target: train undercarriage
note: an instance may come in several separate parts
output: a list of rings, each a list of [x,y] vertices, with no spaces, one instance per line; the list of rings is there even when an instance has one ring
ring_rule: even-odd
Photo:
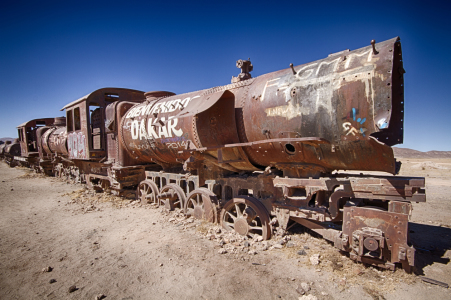
[[[337,249],[348,253],[353,260],[393,270],[398,263],[408,272],[414,264],[415,250],[409,242],[408,222],[412,211],[412,202],[425,202],[424,178],[384,176],[352,175],[337,174],[333,176],[313,179],[279,177],[277,173],[259,172],[238,174],[206,181],[201,185],[199,176],[188,173],[183,174],[158,171],[147,171],[141,170],[145,175],[136,188],[136,197],[144,204],[163,206],[168,210],[180,209],[188,216],[214,223],[220,223],[223,228],[251,237],[260,236],[264,239],[270,239],[273,234],[284,235],[290,223],[295,222],[317,233],[334,244]],[[112,177],[106,177],[97,185],[111,188]]]
[[[409,242],[408,222],[412,211],[412,202],[422,202],[426,200],[424,178],[409,177],[336,174],[332,176],[316,178],[291,178],[283,175],[276,170],[259,172],[236,174],[202,182],[198,176],[187,173],[171,173],[158,170],[146,170],[146,166],[116,167],[101,163],[80,163],[62,160],[53,162],[53,172],[48,171],[49,162],[44,161],[33,169],[77,183],[86,183],[89,188],[99,191],[108,191],[120,196],[139,199],[143,205],[163,206],[168,210],[180,209],[187,216],[220,224],[226,230],[250,237],[260,236],[265,240],[276,234],[284,236],[290,224],[297,223],[320,235],[332,243],[338,250],[349,253],[350,258],[356,261],[392,270],[399,264],[409,273],[415,262],[415,250]],[[16,164],[30,165],[29,161],[15,160]]]

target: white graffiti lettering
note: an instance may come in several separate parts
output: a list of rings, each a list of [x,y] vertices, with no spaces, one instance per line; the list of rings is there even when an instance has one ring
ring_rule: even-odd
[[[347,135],[351,134],[355,136],[356,133],[359,133],[357,129],[352,126],[350,122],[345,122],[344,124],[343,122],[343,127],[345,132],[347,132],[346,135]]]
[[[145,119],[141,120],[139,132],[139,139],[142,140],[143,138],[146,139],[148,138],[147,131],[146,133],[145,126],[145,120],[143,120]]]
[[[131,131],[132,139],[138,139],[139,131],[139,124],[137,120],[135,120],[132,122]]]
[[[182,136],[183,132],[183,130],[181,129],[176,129],[175,127],[177,126],[178,120],[177,118],[172,118],[174,119],[169,118],[168,123],[168,129],[169,133],[173,132],[175,136],[179,136],[178,137]]]
[[[130,149],[147,150],[155,147],[154,146],[153,144],[148,145],[150,144],[137,144],[139,145],[132,143],[130,143],[129,146]]]
[[[158,134],[155,132],[155,128],[156,127],[152,126],[152,120],[150,117],[148,120],[147,130],[149,139],[150,137],[151,139],[153,135],[153,138],[158,138]],[[151,134],[152,136],[150,136]]]
[[[132,108],[127,114],[125,118],[134,118],[140,115],[143,116],[152,114],[156,112],[162,113],[166,113],[176,111],[177,109],[186,108],[191,101],[197,98],[200,98],[200,95],[196,95],[198,96],[184,98],[183,100],[179,99],[171,100],[163,102],[153,103]]]
[[[159,138],[162,138],[163,136],[167,138],[168,137],[170,137],[167,130],[166,125],[162,125],[164,126],[159,126]],[[162,121],[164,121],[163,119]],[[172,137],[172,134],[171,135]]]
[[[68,134],[68,138],[67,142],[69,155],[70,158],[83,159],[87,159],[86,138],[81,131],[78,134],[75,132],[73,133]]]
[[[176,142],[170,143],[166,143],[165,146],[170,149],[176,149],[181,148],[185,149],[187,144],[186,140],[181,142]]]
[[[177,129],[178,119],[176,118],[170,117],[166,123],[166,118],[159,119],[162,121],[162,125],[159,124],[155,125],[152,123],[153,119],[149,118],[146,126],[144,118],[139,124],[138,120],[134,120],[131,124],[130,129],[132,139],[134,140],[169,138],[175,137],[179,137],[183,135],[183,129]]]

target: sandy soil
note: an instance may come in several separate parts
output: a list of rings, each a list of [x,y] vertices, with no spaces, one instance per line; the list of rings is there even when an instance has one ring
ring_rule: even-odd
[[[163,210],[105,194],[96,194],[80,185],[69,184],[58,179],[40,176],[25,169],[11,168],[0,162],[0,299],[247,299],[400,299],[451,299],[451,290],[424,282],[417,275],[404,273],[401,269],[395,272],[383,271],[352,262],[326,242],[304,232],[300,226],[295,226],[288,236],[265,242],[244,239],[231,233],[225,233],[217,226],[185,218],[177,212],[168,214]],[[412,242],[417,249],[418,274],[451,284],[451,198],[451,159],[439,160],[403,159],[403,175],[427,177],[427,203],[414,204],[411,228]]]

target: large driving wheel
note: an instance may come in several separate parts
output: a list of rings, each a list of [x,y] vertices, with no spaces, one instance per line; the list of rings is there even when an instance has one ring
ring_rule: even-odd
[[[164,205],[166,209],[171,210],[178,208],[182,210],[184,209],[185,197],[186,199],[185,194],[181,187],[175,184],[170,184],[163,186],[160,191],[160,193],[157,197],[160,201],[160,203]]]
[[[139,199],[143,205],[148,204],[155,204],[160,205],[159,199],[157,198],[158,192],[158,188],[155,183],[149,180],[143,180],[139,185],[137,189],[138,200]]]
[[[188,217],[192,216],[197,219],[202,219],[213,223],[217,223],[217,212],[215,204],[218,202],[215,194],[211,191],[205,188],[201,188],[194,190],[188,194],[187,199],[185,203],[185,212]]]
[[[234,230],[241,235],[253,237],[260,236],[265,240],[271,238],[270,218],[269,214],[263,204],[253,197],[241,196],[227,202],[222,210],[220,218],[222,227],[227,230]]]

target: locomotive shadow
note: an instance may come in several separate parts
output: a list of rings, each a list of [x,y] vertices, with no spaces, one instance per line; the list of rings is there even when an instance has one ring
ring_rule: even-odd
[[[448,250],[451,250],[451,229],[449,228],[424,224],[414,223],[409,223],[410,239],[416,250],[415,261],[416,273],[419,275],[424,275],[423,271],[425,267],[432,265],[436,263],[445,265],[449,263],[451,259],[443,257]]]

